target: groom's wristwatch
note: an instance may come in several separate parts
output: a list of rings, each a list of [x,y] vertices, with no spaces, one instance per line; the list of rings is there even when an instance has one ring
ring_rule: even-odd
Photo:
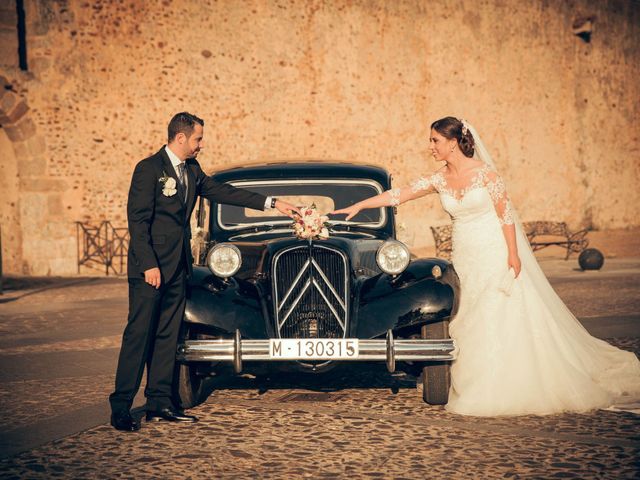
[[[272,197],[271,200],[271,207],[272,209],[276,207],[277,198],[276,197]]]

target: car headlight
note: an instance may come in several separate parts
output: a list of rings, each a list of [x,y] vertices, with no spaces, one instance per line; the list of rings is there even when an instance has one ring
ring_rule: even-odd
[[[242,258],[240,250],[234,245],[226,243],[221,243],[214,246],[209,252],[207,256],[207,264],[210,270],[216,275],[222,278],[227,278],[233,276],[239,269],[242,262]]]
[[[381,270],[386,273],[392,275],[397,275],[403,272],[407,267],[410,261],[410,253],[407,247],[402,242],[391,240],[382,244],[378,250],[376,256],[377,263]]]

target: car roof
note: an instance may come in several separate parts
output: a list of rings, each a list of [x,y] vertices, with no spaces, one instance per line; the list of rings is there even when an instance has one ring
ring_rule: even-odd
[[[212,176],[215,180],[224,182],[238,180],[269,179],[300,179],[309,178],[372,179],[384,186],[388,186],[390,177],[388,172],[383,168],[376,166],[350,163],[317,161],[282,161],[236,167],[217,172]]]

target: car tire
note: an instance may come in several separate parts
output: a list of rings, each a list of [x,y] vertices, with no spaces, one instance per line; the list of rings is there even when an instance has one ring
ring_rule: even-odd
[[[450,385],[450,362],[444,362],[431,362],[422,368],[423,399],[427,404],[434,405],[447,405]],[[448,319],[442,321],[424,325],[421,330],[421,338],[426,339],[442,339],[449,338],[448,325]]]
[[[178,362],[177,369],[177,392],[181,408],[186,409],[193,407],[204,401],[203,389],[204,377],[196,373],[196,365],[186,362]],[[198,338],[197,332],[194,326],[184,323],[183,332],[181,339],[194,339]]]

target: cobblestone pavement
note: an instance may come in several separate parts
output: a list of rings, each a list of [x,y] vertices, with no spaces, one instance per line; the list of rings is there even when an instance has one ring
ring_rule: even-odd
[[[638,478],[637,464],[640,447],[640,415],[603,411],[586,414],[570,414],[545,417],[491,418],[461,417],[447,413],[443,408],[424,405],[412,379],[388,376],[382,371],[359,371],[359,389],[349,388],[331,392],[314,391],[311,383],[303,390],[281,383],[264,392],[265,384],[258,388],[251,382],[215,391],[206,403],[192,410],[201,419],[195,426],[144,422],[142,431],[132,434],[115,432],[110,426],[102,425],[3,461],[6,478],[386,478]]]
[[[283,374],[273,378],[211,379],[209,400],[191,411],[201,418],[195,426],[145,422],[141,431],[131,434],[117,432],[108,426],[106,397],[111,389],[119,341],[126,314],[126,282],[115,279],[46,279],[22,289],[8,290],[0,299],[0,392],[2,447],[12,455],[0,460],[0,478],[490,478],[640,478],[640,414],[606,411],[538,417],[482,418],[456,416],[423,403],[414,377],[402,374],[389,375],[383,367],[338,368],[322,378]],[[640,354],[640,259],[611,259],[602,272],[575,272],[569,262],[543,261],[543,266],[559,294],[589,329],[614,344]],[[22,452],[14,445],[21,440],[28,448]]]

